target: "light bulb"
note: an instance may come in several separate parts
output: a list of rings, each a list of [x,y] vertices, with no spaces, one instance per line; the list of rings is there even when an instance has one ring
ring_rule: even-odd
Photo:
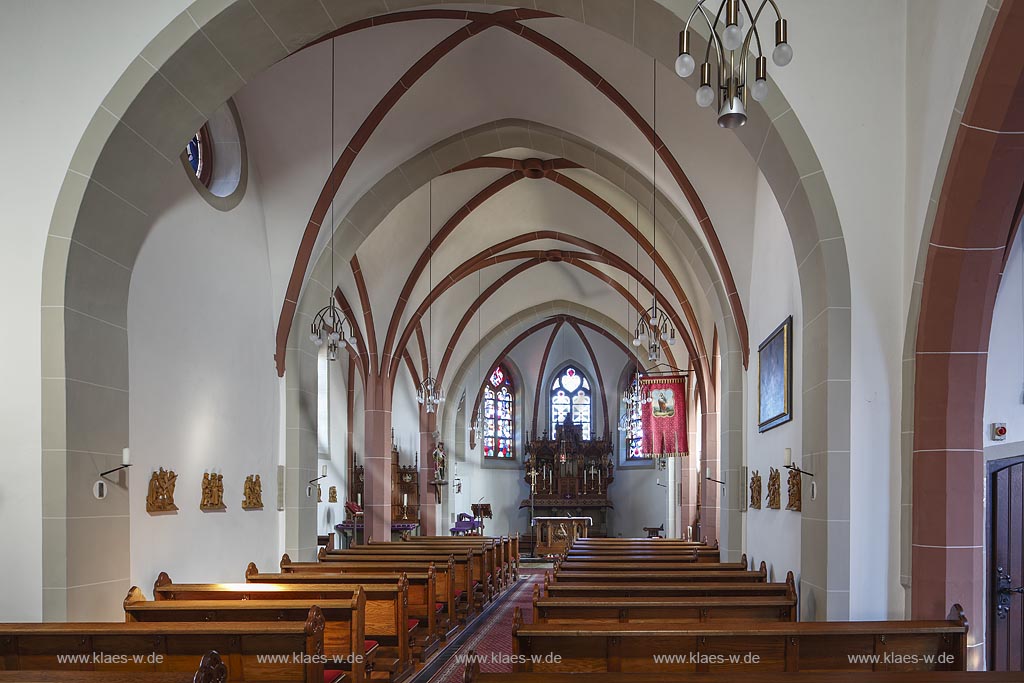
[[[773,51],[772,56],[774,62],[778,67],[783,67],[789,64],[793,58],[793,50],[788,42],[783,42],[778,44],[777,44]]]
[[[312,343],[317,344],[320,342],[320,338],[318,334],[314,331],[310,333],[309,338]]]
[[[331,342],[338,342],[340,339],[340,335],[336,330],[331,332],[330,332],[328,336]]]
[[[715,94],[713,89],[708,85],[703,85],[696,91],[696,100],[698,105],[703,108],[707,108],[713,104],[715,99]]]
[[[737,49],[742,45],[743,39],[743,33],[741,28],[737,25],[729,25],[722,34],[722,43],[726,50],[733,51]]]
[[[632,339],[632,342],[633,346],[638,347],[641,345],[641,339],[639,337]]]
[[[769,92],[769,87],[766,80],[762,79],[757,79],[751,87],[751,95],[755,101],[761,102],[765,100]]]
[[[695,67],[695,60],[689,53],[683,53],[678,56],[675,62],[675,69],[678,76],[682,78],[686,78],[693,74]]]

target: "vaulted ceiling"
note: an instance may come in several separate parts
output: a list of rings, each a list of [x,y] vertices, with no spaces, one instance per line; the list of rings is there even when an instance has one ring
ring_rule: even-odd
[[[279,349],[291,330],[308,327],[308,312],[325,304],[333,287],[352,311],[364,348],[363,366],[397,367],[403,350],[418,360],[425,350],[432,373],[444,372],[448,382],[475,352],[479,335],[504,334],[507,341],[544,319],[543,305],[558,301],[576,302],[618,324],[612,333],[624,341],[654,288],[676,322],[682,339],[671,351],[676,365],[707,367],[716,326],[735,325],[746,351],[743,302],[748,296],[757,167],[735,135],[717,128],[710,113],[695,106],[691,85],[617,38],[566,19],[512,13],[482,6],[444,5],[444,10],[403,13],[350,27],[287,58],[243,88],[236,96],[262,198],[269,238],[274,297],[282,309]],[[494,140],[478,145],[468,132],[495,122],[509,122]],[[329,251],[332,224],[336,226],[333,284]],[[651,216],[654,174],[659,197]],[[335,71],[332,127],[331,54]]]

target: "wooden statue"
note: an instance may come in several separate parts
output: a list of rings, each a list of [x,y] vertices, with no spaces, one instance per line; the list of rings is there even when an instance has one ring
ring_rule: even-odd
[[[322,502],[322,488],[318,483],[317,488],[317,502],[320,503]]]
[[[761,477],[758,470],[754,470],[752,474],[749,486],[750,490],[750,498],[749,507],[753,509],[761,509],[762,487]]]
[[[174,491],[177,476],[174,471],[161,469],[154,471],[149,482],[146,503],[146,508],[149,513],[174,511],[178,509],[174,502]]]
[[[434,467],[434,481],[440,483],[446,482],[446,455],[443,442],[438,442],[432,454]]]
[[[786,509],[799,512],[802,511],[802,499],[801,476],[799,471],[794,469],[789,471],[788,478],[788,503]]]
[[[768,481],[767,508],[776,510],[780,509],[780,471],[770,466],[769,483]]]
[[[200,505],[200,509],[204,511],[213,511],[226,509],[223,499],[223,474],[208,473],[204,473],[202,484],[202,496]]]
[[[247,476],[244,484],[242,508],[248,510],[258,510],[263,509],[262,496],[262,486],[259,474]]]
[[[338,503],[337,492],[337,486],[329,486],[329,498],[328,503]]]

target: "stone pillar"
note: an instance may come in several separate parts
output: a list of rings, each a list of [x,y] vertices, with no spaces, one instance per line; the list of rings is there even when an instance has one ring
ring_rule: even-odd
[[[436,442],[434,435],[437,428],[437,412],[427,413],[425,409],[421,407],[419,417],[420,432],[419,449],[420,456],[419,467],[419,479],[420,533],[427,536],[438,535],[437,521],[439,502],[435,496],[435,487],[429,483],[434,479],[434,463],[432,455]],[[449,453],[445,468],[451,468],[452,460],[450,449],[446,449]],[[446,478],[450,479],[450,475],[446,474]]]
[[[391,396],[387,380],[374,373],[369,373],[366,384],[364,426],[364,492],[363,501],[365,529],[364,538],[379,541],[391,541],[391,455],[390,451],[391,413]]]
[[[718,413],[705,411],[701,416],[703,437],[702,446],[701,471],[698,478],[698,485],[703,487],[701,496],[702,504],[701,516],[702,528],[702,538],[706,538],[709,544],[713,544],[718,538],[719,516],[719,506],[721,485],[712,481],[707,481],[708,478],[720,480],[719,454]]]

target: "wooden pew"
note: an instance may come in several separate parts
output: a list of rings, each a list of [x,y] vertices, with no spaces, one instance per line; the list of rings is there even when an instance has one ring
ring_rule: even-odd
[[[457,572],[454,557],[450,556],[441,564],[430,561],[392,563],[388,562],[365,563],[317,562],[292,562],[287,554],[283,554],[279,569],[282,574],[310,575],[339,574],[379,576],[426,572],[431,569],[435,570],[439,602],[444,602],[444,611],[438,625],[440,630],[448,635],[459,627],[459,613],[460,595],[464,605],[466,577],[465,571]],[[313,581],[322,581],[322,578],[314,578]]]
[[[515,570],[512,559],[512,544],[510,539],[506,537],[417,537],[411,536],[403,539],[397,545],[405,547],[434,551],[447,548],[453,549],[474,548],[481,548],[489,551],[491,555],[492,578],[494,593],[501,592],[512,583]],[[374,548],[382,545],[372,541]]]
[[[476,547],[448,547],[421,550],[398,543],[369,545],[344,550],[320,551],[317,559],[322,562],[367,562],[442,561],[448,555],[454,555],[457,571],[461,571],[464,563],[467,574],[468,601],[472,603],[476,612],[492,599],[491,566],[492,553]]]
[[[968,624],[959,605],[954,606],[947,621],[817,622],[792,622],[712,621],[694,625],[617,623],[573,625],[524,624],[518,606],[513,615],[513,655],[524,661],[513,663],[513,671],[709,672],[785,671],[876,670],[966,670]],[[682,659],[665,663],[654,658],[674,655]],[[851,657],[879,657],[879,661],[851,661]],[[542,656],[537,662],[531,658],[534,653]]]
[[[168,622],[190,622],[197,626],[204,622],[226,622],[259,623],[302,622],[313,607],[318,608],[318,613],[324,621],[322,651],[327,669],[349,671],[353,683],[364,683],[375,666],[379,644],[366,638],[365,624],[366,610],[366,595],[357,588],[352,599],[307,601],[291,600],[247,600],[229,601],[207,600],[179,600],[147,601],[137,587],[132,587],[124,601],[126,622],[130,624],[152,624],[157,627]]]
[[[763,561],[757,571],[733,569],[722,570],[705,568],[709,565],[693,564],[691,568],[682,571],[656,570],[646,570],[628,571],[622,568],[615,570],[587,570],[577,571],[557,570],[544,580],[551,583],[601,584],[644,583],[652,585],[665,585],[685,583],[726,582],[747,583],[767,581],[767,567]]]
[[[546,574],[541,593],[542,597],[561,597],[578,599],[589,597],[603,598],[620,597],[635,597],[640,598],[659,597],[701,597],[705,596],[766,597],[783,597],[796,592],[793,572],[788,572],[786,582],[753,582],[749,583],[735,582],[687,582],[672,584],[625,583],[611,584],[563,583],[551,583]]]
[[[447,631],[442,632],[439,616],[446,606],[438,600],[436,572],[433,566],[428,567],[426,572],[409,572],[357,575],[325,575],[318,573],[260,573],[255,564],[250,562],[246,569],[245,578],[247,583],[268,584],[314,585],[337,583],[357,583],[361,585],[393,585],[404,577],[408,587],[408,617],[418,619],[424,633],[414,633],[413,654],[422,661],[437,649],[440,640],[447,637]],[[159,600],[159,592],[155,590],[154,597]]]
[[[592,559],[592,561],[614,561],[620,559],[633,559],[637,561],[664,561],[683,561],[691,561],[685,558],[695,555],[697,562],[712,563],[720,563],[720,552],[718,548],[708,548],[696,546],[690,547],[674,547],[661,549],[648,547],[613,547],[607,548],[598,546],[567,549],[561,557],[566,560],[577,560]]]
[[[646,564],[626,557],[604,559],[600,558],[579,560],[575,559],[563,560],[559,558],[554,561],[554,570],[577,571],[616,571],[639,572],[649,571]],[[740,562],[722,563],[698,562],[696,554],[685,556],[683,560],[657,567],[656,571],[742,571],[747,569],[747,562],[744,556]]]
[[[786,673],[782,672],[752,672],[743,672],[742,683],[1021,683],[1020,672],[970,672],[948,671],[916,672],[859,672],[843,671]],[[478,662],[467,666],[463,679],[464,683],[623,683],[622,673],[524,673],[482,673]],[[729,673],[719,674],[713,673],[630,673],[628,683],[737,683],[736,675]]]
[[[485,603],[501,592],[507,584],[505,577],[508,572],[504,557],[505,547],[499,540],[480,537],[463,537],[452,541],[419,543],[414,541],[392,542],[377,542],[370,539],[367,546],[355,549],[370,552],[381,552],[402,554],[407,553],[422,553],[453,552],[457,554],[468,552],[473,553],[474,566],[474,580],[480,582],[480,587]]]
[[[784,596],[761,597],[708,595],[693,597],[672,597],[659,595],[648,597],[585,597],[581,598],[561,597],[540,597],[540,586],[535,586],[533,598],[533,624],[567,624],[612,622],[625,623],[663,622],[680,623],[702,623],[712,621],[742,619],[756,621],[797,621],[797,597],[794,591]]]
[[[372,584],[360,582],[303,585],[297,584],[222,583],[208,584],[174,584],[165,572],[161,572],[155,584],[153,604],[135,600],[142,596],[141,591],[129,595],[130,604],[126,601],[126,613],[130,605],[134,610],[165,601],[236,601],[298,601],[305,605],[312,603],[321,604],[336,600],[345,601],[354,600],[361,591],[365,598],[364,632],[367,639],[380,643],[375,668],[387,670],[402,678],[412,666],[410,646],[414,631],[419,625],[418,619],[410,619],[407,613],[408,597],[408,582],[404,573],[390,583]],[[397,662],[385,662],[383,658],[390,657]]]
[[[324,645],[325,621],[320,608],[309,608],[305,621],[242,623],[66,623],[0,624],[0,668],[15,681],[37,680],[18,677],[24,673],[38,674],[40,683],[66,676],[85,674],[137,676],[140,683],[147,683],[147,675],[181,673],[194,674],[205,656],[212,650],[218,652],[226,667],[226,682],[231,683],[322,683],[339,680],[344,675],[340,671],[326,678],[324,674]],[[110,656],[94,662],[97,654]],[[68,656],[78,657],[78,661],[65,661]],[[277,661],[260,660],[266,657],[276,657]]]
[[[455,542],[466,542],[470,543],[477,538],[490,541],[500,541],[504,549],[503,554],[505,561],[509,566],[509,581],[518,580],[520,564],[520,535],[518,531],[514,536],[496,537],[466,537],[444,536],[414,536],[404,537],[401,541],[416,544],[441,544]]]
[[[366,573],[384,571],[406,571],[418,564],[433,563],[438,567],[453,559],[456,610],[461,619],[467,619],[478,612],[483,605],[481,591],[474,592],[474,587],[482,589],[482,584],[475,583],[473,556],[471,550],[464,553],[450,552],[431,554],[410,552],[406,554],[387,554],[349,555],[323,554],[318,563],[322,565],[329,565],[339,568],[344,572],[362,571]],[[281,565],[281,571],[292,571],[283,557]]]

